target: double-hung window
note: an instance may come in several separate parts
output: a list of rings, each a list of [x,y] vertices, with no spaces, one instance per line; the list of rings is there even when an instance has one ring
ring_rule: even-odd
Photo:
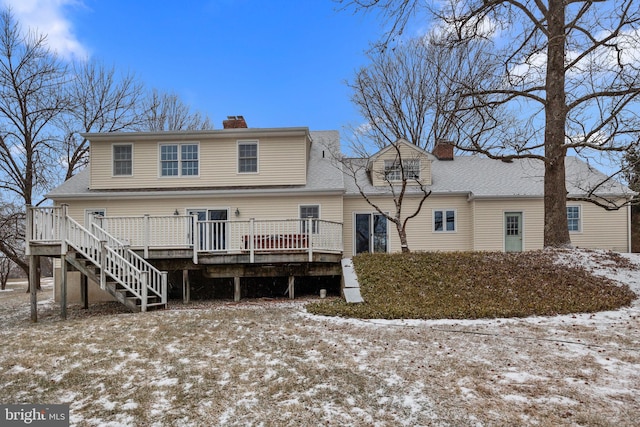
[[[238,142],[238,173],[258,173],[258,141],[244,141],[242,142]]]
[[[567,206],[567,212],[568,230],[571,232],[581,232],[581,217],[580,206]]]
[[[402,161],[402,168],[400,167],[400,163],[396,160],[385,160],[384,163],[385,170],[384,172],[386,181],[402,181],[403,178],[402,173],[404,169],[404,175],[406,179],[420,179],[420,159],[407,159]]]
[[[306,219],[311,219],[311,229],[313,234],[317,234],[319,232],[318,221],[316,220],[320,218],[320,209],[319,205],[300,205],[300,215],[302,226],[302,233],[307,233],[307,223]]]
[[[179,176],[197,176],[199,172],[199,148],[198,144],[164,144],[160,146],[160,172],[162,177]]]
[[[439,209],[433,211],[433,232],[456,232],[456,211],[452,209]]]
[[[133,149],[131,144],[116,144],[112,146],[113,148],[113,176],[132,176]]]

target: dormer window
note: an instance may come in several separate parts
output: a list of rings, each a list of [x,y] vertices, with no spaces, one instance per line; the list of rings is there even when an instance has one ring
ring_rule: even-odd
[[[396,160],[384,160],[384,172],[385,180],[390,181],[402,181],[402,170],[404,169],[405,178],[411,180],[411,179],[420,180],[420,159],[409,159],[405,160],[402,160],[402,168],[400,167],[400,163]]]

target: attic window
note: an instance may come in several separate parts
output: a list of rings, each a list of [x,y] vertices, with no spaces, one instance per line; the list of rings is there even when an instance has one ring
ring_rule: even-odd
[[[420,180],[420,159],[408,159],[406,160],[402,160],[402,168],[400,167],[400,163],[396,160],[385,160],[384,165],[384,176],[386,181],[402,181],[402,172],[403,168],[406,179],[411,179]]]

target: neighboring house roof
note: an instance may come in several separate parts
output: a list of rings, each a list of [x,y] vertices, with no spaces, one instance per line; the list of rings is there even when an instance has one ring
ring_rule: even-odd
[[[432,161],[432,185],[427,187],[435,194],[467,194],[472,198],[495,197],[542,197],[544,193],[544,165],[542,161],[531,159],[520,159],[508,162],[470,155],[457,157],[452,161]],[[567,157],[565,161],[568,196],[573,197],[584,196],[588,190],[608,178],[605,174],[591,167],[583,161],[574,157]],[[373,186],[365,169],[367,159],[349,159],[349,162],[357,167],[356,178],[367,195],[386,194],[390,191],[387,186]],[[610,179],[606,184],[599,187],[595,194],[602,196],[615,195],[631,196],[633,193],[625,186]],[[347,195],[360,195],[357,186],[345,166],[345,189]],[[419,188],[408,186],[407,192],[420,193]]]
[[[307,185],[301,186],[220,187],[200,188],[142,189],[128,190],[90,190],[90,170],[86,168],[47,194],[46,198],[55,199],[92,198],[115,197],[170,197],[208,195],[251,195],[258,194],[269,195],[281,193],[307,193],[330,192],[342,193],[344,189],[343,175],[331,160],[330,151],[339,150],[340,144],[338,131],[309,131],[312,142],[309,155],[310,156],[307,173]]]

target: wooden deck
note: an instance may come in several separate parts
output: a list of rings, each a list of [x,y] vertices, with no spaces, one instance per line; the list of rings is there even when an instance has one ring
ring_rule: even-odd
[[[289,277],[289,298],[294,298],[296,276],[341,276],[342,240],[342,224],[314,219],[227,221],[200,221],[194,216],[98,217],[86,228],[67,215],[66,205],[58,207],[39,208],[29,207],[27,218],[27,254],[32,258],[40,256],[57,257],[63,260],[61,278],[62,288],[66,289],[67,269],[77,270],[134,310],[146,311],[147,307],[166,306],[168,271],[182,271],[183,293],[189,300],[189,271],[200,270],[205,278],[234,278],[234,300],[241,299],[240,277]],[[62,306],[66,305],[66,291],[64,289]]]

